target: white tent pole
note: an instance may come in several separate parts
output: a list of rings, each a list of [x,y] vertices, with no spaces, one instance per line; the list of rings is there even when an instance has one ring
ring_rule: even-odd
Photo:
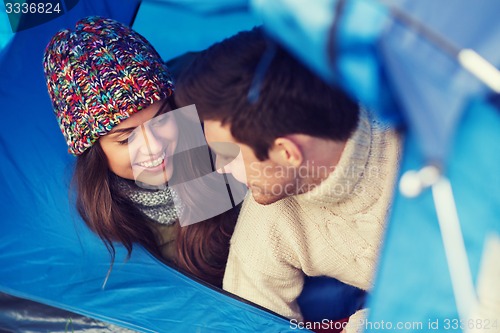
[[[432,185],[432,192],[444,247],[449,269],[458,312],[461,319],[468,320],[472,309],[476,306],[477,299],[471,273],[467,254],[461,229],[458,215],[451,185],[447,177],[441,176],[437,182]],[[466,324],[463,331],[467,332],[468,328]]]

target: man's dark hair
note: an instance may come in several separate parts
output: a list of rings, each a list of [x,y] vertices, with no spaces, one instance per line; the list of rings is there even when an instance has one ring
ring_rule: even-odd
[[[195,104],[202,120],[217,120],[230,125],[231,134],[238,142],[249,145],[260,160],[268,159],[268,152],[276,138],[292,134],[304,134],[339,141],[347,140],[357,125],[359,114],[359,106],[342,91],[328,85],[280,47],[276,45],[276,51],[260,82],[258,100],[251,103],[247,97],[253,81],[256,76],[256,70],[271,42],[265,36],[260,27],[250,31],[242,32],[219,43],[196,55],[190,65],[182,72],[177,83],[176,96],[178,103],[182,105]]]

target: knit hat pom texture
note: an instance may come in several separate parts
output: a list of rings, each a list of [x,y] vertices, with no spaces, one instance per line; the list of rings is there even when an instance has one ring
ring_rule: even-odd
[[[44,69],[48,90],[59,125],[68,145],[70,154],[79,155],[94,144],[100,136],[107,134],[112,128],[138,111],[149,106],[155,102],[171,96],[174,88],[172,79],[167,67],[159,55],[146,39],[125,25],[114,20],[94,16],[83,19],[76,23],[75,31],[63,30],[55,35],[47,46],[44,57]]]

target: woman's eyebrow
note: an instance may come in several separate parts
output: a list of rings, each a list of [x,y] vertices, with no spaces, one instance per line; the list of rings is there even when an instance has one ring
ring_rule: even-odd
[[[115,128],[113,129],[107,134],[109,135],[123,133],[129,133],[136,129],[136,127],[130,127],[126,128],[119,129]]]

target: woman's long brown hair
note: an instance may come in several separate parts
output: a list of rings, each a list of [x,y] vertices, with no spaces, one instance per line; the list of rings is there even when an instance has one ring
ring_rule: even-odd
[[[88,227],[100,237],[108,249],[114,263],[115,255],[114,240],[124,245],[130,255],[134,242],[139,243],[154,255],[159,256],[160,252],[156,241],[156,237],[150,227],[148,218],[137,209],[115,186],[116,175],[110,171],[105,154],[98,141],[93,146],[77,158],[73,180],[77,195],[76,200],[76,206],[79,213]]]
[[[99,236],[106,246],[111,256],[111,263],[115,258],[115,250],[113,242],[120,242],[127,250],[130,256],[134,243],[138,243],[155,256],[162,259],[157,235],[151,227],[152,221],[136,208],[132,202],[117,188],[116,183],[117,176],[109,169],[107,159],[98,141],[94,145],[81,155],[77,159],[73,180],[77,195],[76,200],[77,210],[89,228]],[[221,287],[229,249],[229,241],[233,232],[239,210],[238,206],[229,211],[201,222],[178,229],[178,234],[176,240],[177,256],[172,263],[183,271],[187,272],[217,287]],[[189,168],[176,168],[188,174],[183,177],[194,178]],[[189,158],[194,159],[197,155],[191,154]]]
[[[179,235],[177,241],[177,263],[180,268],[205,281],[217,287],[221,288],[229,251],[229,241],[233,233],[240,206],[214,217],[208,220],[184,227],[179,228]]]

